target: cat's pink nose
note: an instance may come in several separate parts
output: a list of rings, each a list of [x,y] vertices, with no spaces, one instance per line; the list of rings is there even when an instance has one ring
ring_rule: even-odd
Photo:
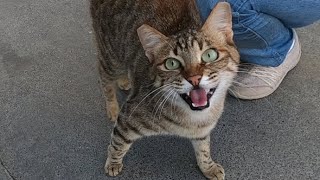
[[[198,75],[197,75],[187,78],[187,81],[193,85],[194,86],[198,86],[201,80],[202,76]]]

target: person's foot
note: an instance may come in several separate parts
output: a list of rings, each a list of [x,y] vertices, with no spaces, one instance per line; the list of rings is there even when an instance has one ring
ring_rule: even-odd
[[[253,64],[248,65],[244,64],[240,65],[238,74],[232,86],[230,87],[229,92],[231,95],[241,99],[245,99],[249,100],[262,98],[267,96],[273,93],[277,89],[284,78],[288,72],[294,68],[298,63],[300,59],[301,53],[301,47],[296,33],[294,30],[294,41],[293,46],[287,55],[284,61],[280,66],[276,67],[265,67],[257,65],[251,65]]]

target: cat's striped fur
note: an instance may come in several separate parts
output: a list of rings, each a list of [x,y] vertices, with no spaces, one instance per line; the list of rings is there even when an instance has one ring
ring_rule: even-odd
[[[108,156],[105,168],[107,174],[114,176],[119,174],[122,169],[122,159],[134,141],[142,137],[161,134],[176,135],[190,139],[194,147],[199,167],[205,176],[210,179],[224,179],[224,171],[222,167],[212,161],[210,154],[210,132],[215,126],[223,110],[224,102],[227,91],[237,71],[237,66],[239,62],[239,56],[232,40],[231,19],[231,11],[228,3],[219,3],[202,27],[194,0],[91,0],[91,8],[93,23],[99,51],[99,67],[102,84],[106,97],[106,105],[108,116],[111,120],[116,121],[108,151]],[[116,97],[117,85],[122,89],[130,89],[130,94],[120,112]],[[213,62],[204,62],[202,56],[208,49],[217,52],[218,58]],[[174,58],[175,62],[179,62],[179,68],[169,70],[166,64],[168,58]],[[196,105],[201,98],[205,99],[206,106]]]

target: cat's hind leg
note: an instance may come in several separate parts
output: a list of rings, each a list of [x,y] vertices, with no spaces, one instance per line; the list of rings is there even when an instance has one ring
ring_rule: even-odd
[[[127,90],[131,89],[131,83],[129,78],[128,75],[122,75],[124,76],[120,76],[117,80],[117,83],[118,87],[122,90]]]
[[[199,139],[193,139],[191,140],[195,151],[197,162],[198,165],[203,174],[209,179],[212,180],[224,180],[225,176],[224,170],[222,166],[214,162],[211,157],[210,152],[210,136],[207,136],[207,137]]]
[[[107,115],[110,120],[114,122],[117,120],[118,116],[120,110],[119,105],[116,94],[117,90],[117,88],[114,82],[110,82],[110,83],[105,85],[103,88],[106,99],[106,109]]]
[[[109,75],[106,72],[102,67],[101,65],[99,66],[100,78],[102,87],[106,102],[106,108],[107,116],[110,120],[114,122],[117,120],[119,113],[120,110],[119,105],[117,98],[117,80],[115,80],[116,78]]]

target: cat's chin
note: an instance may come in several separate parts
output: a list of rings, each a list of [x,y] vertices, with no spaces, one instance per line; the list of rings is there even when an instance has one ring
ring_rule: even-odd
[[[216,88],[214,88],[210,89],[207,93],[206,91],[206,101],[202,102],[204,103],[198,104],[193,102],[191,97],[190,96],[190,92],[188,93],[180,94],[180,96],[189,106],[191,110],[196,111],[200,111],[208,108],[209,106],[210,108],[210,100],[216,90]]]

